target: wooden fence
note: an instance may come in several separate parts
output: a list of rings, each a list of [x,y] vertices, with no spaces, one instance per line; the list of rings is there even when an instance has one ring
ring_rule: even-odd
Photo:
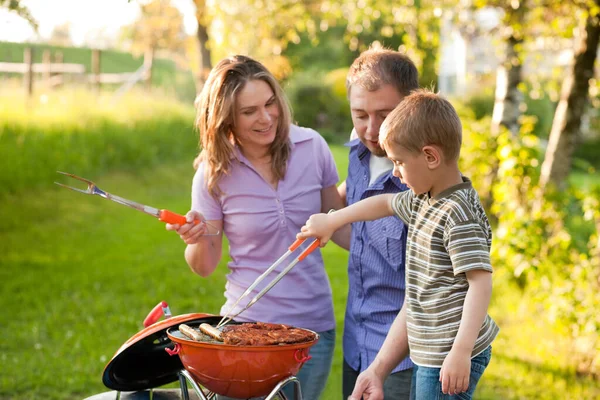
[[[90,84],[94,90],[98,92],[103,84],[122,84],[117,93],[121,94],[140,81],[144,81],[148,87],[151,83],[152,74],[153,52],[149,51],[145,55],[143,64],[138,70],[128,73],[100,73],[101,50],[92,50],[91,57],[91,72],[87,72],[84,64],[66,63],[62,62],[63,57],[61,52],[56,52],[52,63],[50,50],[44,50],[42,57],[42,63],[34,63],[34,49],[27,46],[24,50],[23,63],[16,63],[0,62],[0,73],[14,73],[23,75],[24,87],[28,96],[32,96],[34,89],[34,79],[41,78],[42,85],[48,88],[53,88],[65,84],[64,75],[71,75],[74,81]]]

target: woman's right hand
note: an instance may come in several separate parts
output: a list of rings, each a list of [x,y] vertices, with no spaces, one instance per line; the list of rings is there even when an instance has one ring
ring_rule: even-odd
[[[182,225],[176,224],[166,224],[166,229],[170,231],[176,231],[184,242],[189,245],[198,243],[202,237],[208,233],[208,228],[203,215],[197,211],[191,210],[186,215],[187,223]],[[198,219],[199,223],[194,223]]]

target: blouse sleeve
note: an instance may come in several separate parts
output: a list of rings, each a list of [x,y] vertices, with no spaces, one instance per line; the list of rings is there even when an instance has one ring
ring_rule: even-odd
[[[338,183],[339,177],[335,163],[334,158],[328,145],[324,138],[319,134],[317,134],[316,146],[317,158],[319,162],[322,173],[322,187],[324,188],[329,187]]]
[[[205,178],[205,163],[201,163],[198,168],[194,176],[192,184],[192,210],[202,213],[206,220],[219,220],[223,219],[223,214],[220,202],[209,193]]]

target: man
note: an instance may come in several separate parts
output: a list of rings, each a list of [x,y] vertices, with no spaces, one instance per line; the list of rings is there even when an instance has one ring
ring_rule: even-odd
[[[399,218],[393,216],[375,221],[352,223],[348,269],[349,287],[343,338],[343,399],[348,398],[352,392],[358,375],[371,364],[382,345],[388,332],[404,301],[405,291],[405,249],[407,228]],[[380,126],[385,118],[411,90],[418,88],[418,72],[413,62],[404,54],[387,49],[372,48],[359,55],[350,68],[346,83],[354,128],[350,143],[348,178],[337,188],[347,206],[368,197],[384,193],[394,193],[409,189],[392,175],[392,164],[386,157],[385,151],[378,144]],[[407,357],[394,369],[384,385],[385,399],[409,399],[413,364]]]

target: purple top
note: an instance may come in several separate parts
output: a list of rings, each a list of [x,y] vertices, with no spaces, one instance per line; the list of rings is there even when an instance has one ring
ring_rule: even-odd
[[[253,282],[263,272],[288,250],[300,229],[312,214],[321,212],[321,189],[337,184],[338,176],[333,157],[325,141],[316,131],[291,125],[290,138],[292,149],[285,178],[279,182],[277,190],[265,181],[238,149],[232,162],[230,174],[219,179],[219,187],[224,194],[217,200],[208,193],[204,176],[204,162],[200,165],[193,179],[192,194],[192,209],[201,212],[207,220],[223,220],[223,230],[229,242],[230,261],[225,294],[226,300],[220,314],[227,312],[234,302]],[[241,321],[257,321],[288,324],[317,331],[331,330],[335,327],[331,290],[320,250],[317,249],[293,268],[290,272],[255,304],[235,319]],[[285,260],[255,288],[253,292],[236,307],[237,311],[246,304],[298,255],[313,240],[307,240],[303,245]]]

